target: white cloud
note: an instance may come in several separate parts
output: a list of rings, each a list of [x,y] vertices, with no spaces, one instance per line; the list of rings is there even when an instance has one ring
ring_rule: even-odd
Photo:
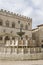
[[[30,16],[32,14],[33,8],[28,6],[23,12],[23,15],[28,16]]]
[[[32,0],[32,2],[35,6],[39,6],[41,2],[41,0]]]
[[[2,8],[7,10],[12,11],[16,13],[17,13],[30,17],[32,17],[33,21],[33,27],[34,27],[38,24],[39,24],[43,23],[43,0],[0,0],[0,10]]]

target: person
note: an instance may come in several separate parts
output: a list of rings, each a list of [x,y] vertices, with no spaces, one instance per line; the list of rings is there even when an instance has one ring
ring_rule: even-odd
[[[6,40],[6,46],[9,46],[10,44],[10,40]]]
[[[17,47],[18,43],[18,39],[15,39],[15,44]]]
[[[15,38],[12,38],[12,46],[14,46],[15,42]]]

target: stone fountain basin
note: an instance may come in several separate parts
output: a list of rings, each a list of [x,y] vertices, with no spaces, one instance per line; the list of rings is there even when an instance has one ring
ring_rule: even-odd
[[[17,32],[18,35],[21,36],[25,34],[25,32]]]

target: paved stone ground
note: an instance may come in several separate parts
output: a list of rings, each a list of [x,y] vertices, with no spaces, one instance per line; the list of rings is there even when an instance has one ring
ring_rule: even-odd
[[[3,60],[1,61],[0,59],[0,65],[43,65],[43,60],[35,60],[33,61],[34,60],[29,61],[31,60],[27,61],[9,61]]]

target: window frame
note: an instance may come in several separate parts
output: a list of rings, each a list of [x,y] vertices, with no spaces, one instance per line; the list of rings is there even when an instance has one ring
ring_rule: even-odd
[[[9,22],[10,21],[6,20],[6,27],[9,27]]]
[[[25,28],[27,31],[28,29],[28,25],[26,23]]]
[[[0,26],[4,25],[3,24],[3,20],[1,19],[0,19],[0,24],[1,22]]]
[[[12,28],[15,28],[15,22],[12,22]]]

